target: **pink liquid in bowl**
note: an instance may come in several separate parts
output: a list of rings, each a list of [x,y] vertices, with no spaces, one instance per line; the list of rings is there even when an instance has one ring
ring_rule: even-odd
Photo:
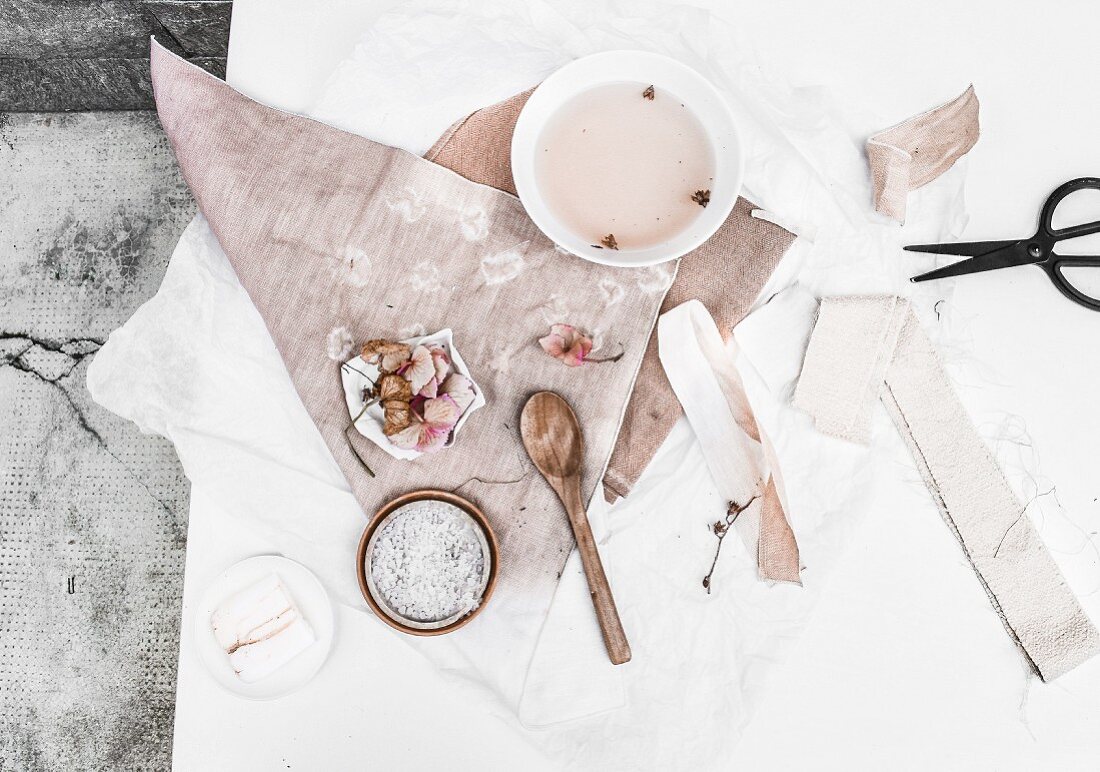
[[[676,96],[655,86],[652,100],[643,96],[649,83],[619,82],[597,86],[568,100],[550,118],[538,139],[534,171],[536,183],[548,208],[565,227],[595,246],[612,234],[619,250],[642,249],[663,243],[685,231],[703,211],[703,206],[691,197],[698,191],[709,191],[714,181],[715,157],[709,137],[695,114]]]

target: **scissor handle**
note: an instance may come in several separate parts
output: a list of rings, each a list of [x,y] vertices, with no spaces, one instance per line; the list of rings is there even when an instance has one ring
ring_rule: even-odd
[[[1041,211],[1040,218],[1040,230],[1052,241],[1058,241],[1096,233],[1100,233],[1100,220],[1059,229],[1052,228],[1052,219],[1058,204],[1071,193],[1084,189],[1093,189],[1100,190],[1100,178],[1085,177],[1072,180],[1057,188],[1048,198]]]
[[[1057,289],[1066,297],[1077,304],[1094,311],[1100,311],[1100,300],[1095,299],[1079,291],[1069,282],[1065,278],[1062,272],[1063,267],[1090,267],[1100,269],[1100,256],[1069,255],[1065,256],[1052,254],[1049,260],[1039,264],[1047,273],[1050,279]]]

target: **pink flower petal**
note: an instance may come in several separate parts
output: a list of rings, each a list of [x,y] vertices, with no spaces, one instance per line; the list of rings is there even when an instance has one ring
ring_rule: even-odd
[[[540,344],[547,353],[561,361],[568,366],[573,367],[582,365],[592,348],[592,342],[590,338],[579,331],[571,325],[565,324],[554,324],[551,328],[550,334],[539,340]]]
[[[439,383],[437,377],[433,376],[425,386],[425,387],[420,390],[419,395],[426,398],[433,398],[438,395]]]
[[[472,382],[469,378],[459,373],[451,373],[441,385],[439,393],[450,397],[457,404],[460,416],[471,405],[475,398]]]
[[[419,393],[435,375],[435,369],[431,353],[427,347],[418,346],[412,351],[409,363],[403,373],[406,379],[410,381],[411,387],[414,394]]]
[[[538,340],[545,352],[552,356],[559,359],[564,355],[566,348],[564,339],[559,335],[553,333]]]
[[[427,400],[424,406],[424,419],[425,423],[447,427],[448,432],[453,428],[461,413],[460,409],[454,399],[447,395]]]
[[[452,427],[442,425],[425,423],[420,426],[419,440],[415,448],[420,452],[429,453],[436,452],[444,447],[446,442],[450,435]]]
[[[389,437],[389,441],[396,447],[408,450],[412,450],[416,449],[419,442],[420,434],[422,423],[418,420],[414,418],[410,425],[401,431]]]
[[[433,345],[430,350],[435,371],[435,376],[438,382],[442,382],[447,376],[450,370],[451,361],[446,351],[438,345]]]
[[[414,415],[410,424],[407,428],[389,437],[391,443],[400,448],[426,453],[434,452],[443,448],[453,429],[452,425],[444,423],[434,423],[426,422]]]

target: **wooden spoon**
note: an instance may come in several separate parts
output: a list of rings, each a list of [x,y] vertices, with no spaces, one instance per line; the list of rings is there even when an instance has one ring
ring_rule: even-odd
[[[582,434],[573,410],[559,395],[551,392],[539,392],[532,396],[524,406],[521,417],[521,437],[529,456],[556,493],[566,508],[578,547],[596,614],[611,662],[616,665],[628,662],[631,658],[630,648],[621,624],[611,591],[590,527],[582,498],[580,472],[584,449]]]

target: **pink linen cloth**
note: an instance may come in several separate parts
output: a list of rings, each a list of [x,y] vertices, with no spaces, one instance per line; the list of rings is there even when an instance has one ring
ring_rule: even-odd
[[[501,630],[499,650],[479,652],[488,668],[496,657],[530,656],[534,639],[515,646],[506,611],[544,612],[573,543],[569,522],[555,496],[527,459],[518,434],[519,412],[530,393],[548,388],[564,396],[579,416],[587,447],[582,473],[586,499],[596,490],[612,450],[624,409],[673,272],[613,269],[559,253],[531,222],[516,198],[410,154],[255,102],[154,43],[150,59],[159,116],[186,180],[239,279],[264,320],[303,403],[368,517],[396,495],[420,488],[443,488],[468,496],[484,510],[500,542],[499,581],[492,603],[471,626]],[[489,404],[471,416],[454,447],[410,461],[393,459],[353,431],[329,343],[332,333],[344,327],[357,344],[379,337],[398,338],[447,326]],[[570,368],[545,353],[537,342],[554,322],[570,322],[624,353],[617,361]],[[324,512],[302,513],[324,529]],[[369,477],[349,443],[378,475]]]

